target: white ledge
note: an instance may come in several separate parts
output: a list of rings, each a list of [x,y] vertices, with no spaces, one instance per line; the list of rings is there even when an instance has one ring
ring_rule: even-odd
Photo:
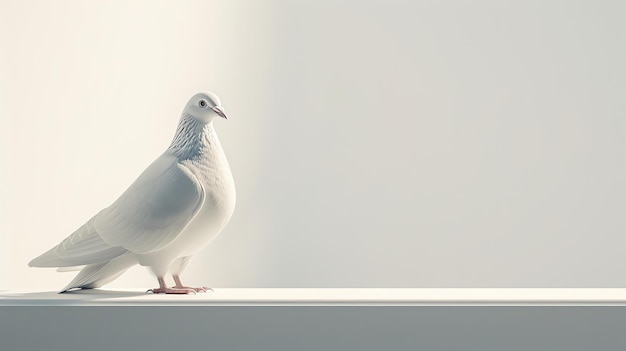
[[[618,288],[573,289],[569,288],[507,288],[489,289],[485,288],[373,289],[228,289],[216,288],[214,292],[194,295],[150,295],[141,290],[91,290],[58,294],[54,292],[0,292],[0,350],[67,350],[80,348],[92,351],[127,350],[214,350],[229,351],[252,350],[258,351],[295,350],[303,351],[334,350],[378,351],[383,350],[505,350],[509,351],[548,350],[554,351],[623,350],[626,343],[626,308],[606,306],[626,306],[626,289]]]
[[[540,306],[544,305],[567,306],[582,306],[597,305],[620,306],[626,305],[626,288],[410,288],[275,288],[218,288],[212,292],[189,295],[163,295],[147,294],[142,290],[104,290],[100,289],[77,291],[60,294],[53,292],[0,292],[0,306],[55,306],[59,305],[102,306],[128,305],[137,306],[189,305],[194,306],[354,306],[457,306],[471,305],[492,306]]]

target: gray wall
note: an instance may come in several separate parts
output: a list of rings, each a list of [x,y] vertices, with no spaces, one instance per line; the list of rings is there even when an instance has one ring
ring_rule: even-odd
[[[188,273],[191,280],[229,287],[324,287],[623,286],[625,199],[626,67],[624,3],[619,1],[451,1],[350,1],[186,2],[182,5],[136,6],[102,5],[95,23],[86,14],[68,15],[69,3],[38,17],[54,35],[42,37],[43,56],[32,56],[36,49],[24,43],[38,40],[38,32],[12,19],[3,31],[12,56],[1,61],[4,71],[0,91],[12,93],[1,115],[5,190],[3,200],[10,208],[3,239],[10,248],[10,275],[17,286],[30,286],[55,274],[21,268],[29,258],[53,245],[117,196],[168,143],[184,102],[198,90],[211,89],[219,94],[232,119],[217,126],[238,185],[238,207],[229,227],[193,264]],[[134,270],[111,286],[141,286],[154,283],[143,270]],[[27,162],[8,151],[32,147],[33,127],[39,139],[35,147],[56,154],[36,153]],[[47,111],[24,109],[38,95],[34,85],[42,88]],[[57,25],[60,17],[63,23],[75,23],[79,31]],[[29,12],[17,11],[4,16],[19,18]],[[49,132],[63,124],[63,137]],[[68,66],[62,63],[68,57],[79,57]],[[71,277],[63,276],[53,283],[61,285]],[[46,217],[38,221],[28,220],[43,212]],[[28,187],[45,182],[45,189]]]

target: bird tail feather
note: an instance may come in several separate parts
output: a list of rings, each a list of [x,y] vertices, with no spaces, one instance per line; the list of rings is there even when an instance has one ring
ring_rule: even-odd
[[[67,267],[60,267],[55,270],[58,272],[62,272],[60,273],[66,272],[70,272],[79,271],[85,266],[71,266]]]
[[[91,289],[100,287],[114,280],[124,273],[130,267],[138,262],[130,256],[132,255],[125,254],[107,262],[87,265],[83,267],[77,275],[67,286],[62,289],[59,293],[63,293],[71,289],[77,288],[86,289]]]

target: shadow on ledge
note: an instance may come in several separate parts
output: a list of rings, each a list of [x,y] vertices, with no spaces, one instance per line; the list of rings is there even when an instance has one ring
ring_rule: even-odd
[[[0,292],[0,305],[21,305],[25,304],[32,305],[48,305],[52,302],[56,305],[77,305],[86,303],[97,300],[121,300],[135,297],[148,296],[153,294],[148,294],[144,291],[131,291],[113,290],[91,289],[69,291],[59,294],[57,291],[20,293],[16,292]]]

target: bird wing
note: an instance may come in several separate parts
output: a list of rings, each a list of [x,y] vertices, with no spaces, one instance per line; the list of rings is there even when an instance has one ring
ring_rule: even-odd
[[[56,246],[31,261],[28,266],[37,267],[68,267],[84,265],[105,262],[124,254],[129,251],[119,246],[112,246],[106,243],[94,228],[94,217],[82,226]]]
[[[195,216],[204,203],[204,189],[198,180],[187,167],[179,163],[177,157],[166,152],[150,165],[117,201],[96,215],[94,219],[94,227],[105,242],[112,246],[120,246],[133,252],[143,254],[158,250],[168,245],[179,235]]]

